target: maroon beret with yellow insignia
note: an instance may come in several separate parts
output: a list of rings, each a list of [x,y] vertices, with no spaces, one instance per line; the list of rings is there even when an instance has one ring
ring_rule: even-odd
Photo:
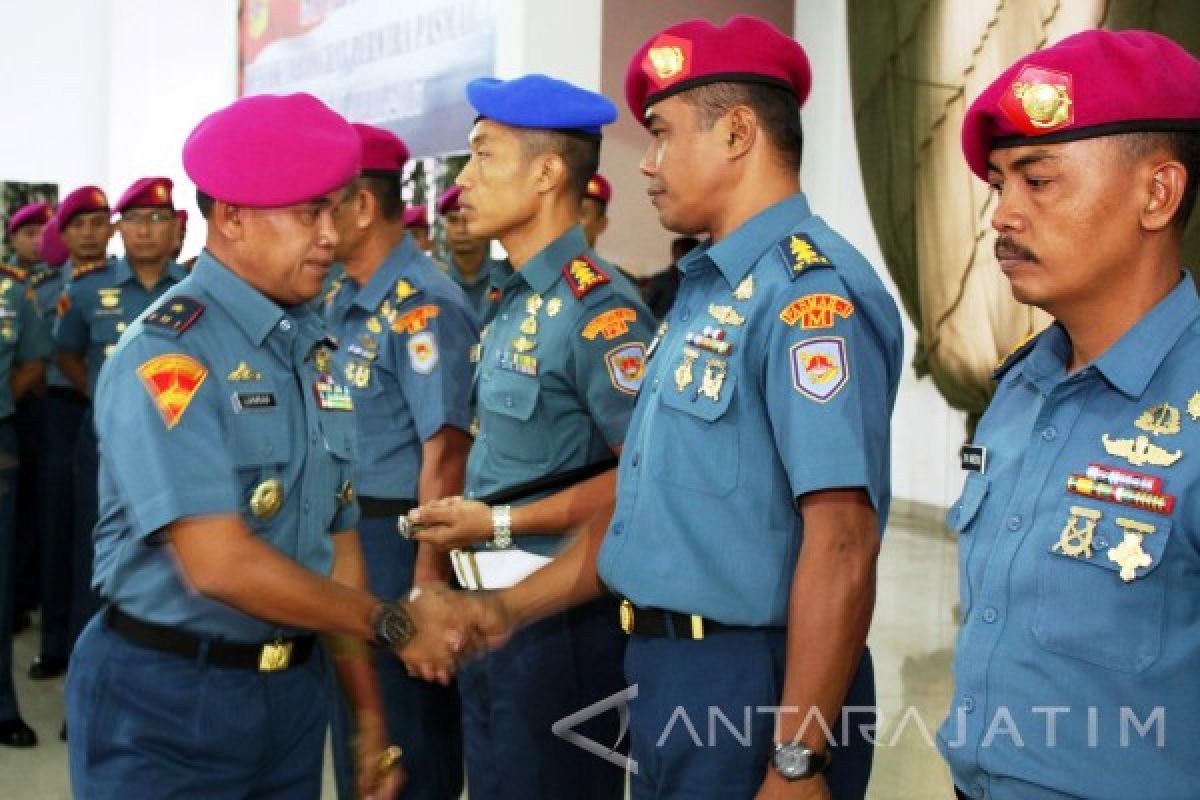
[[[173,208],[172,195],[173,183],[169,177],[145,177],[135,181],[121,196],[113,210],[120,214],[132,208],[154,207]]]
[[[405,209],[403,216],[403,223],[406,228],[419,228],[428,229],[430,224],[426,208],[423,206],[410,206]]]
[[[1000,75],[969,107],[962,128],[962,148],[969,167],[981,180],[986,180],[988,156],[992,150],[1040,143],[1051,144],[1120,133],[1200,130],[1200,61],[1169,38],[1152,32],[1089,30],[1071,36],[1050,47],[1022,57]]]
[[[645,112],[650,106],[679,92],[716,82],[760,83],[785,89],[794,94],[799,104],[803,106],[811,87],[811,70],[805,51],[797,42],[764,20],[753,16],[738,15],[731,18],[721,28],[704,19],[693,19],[669,27],[650,38],[635,54],[626,72],[625,92],[628,105],[635,117],[645,125]]]
[[[362,143],[362,170],[366,172],[389,173],[400,173],[409,159],[409,149],[403,141],[391,131],[364,123],[354,123],[353,127],[358,134]]]
[[[45,225],[52,218],[53,210],[48,202],[37,202],[24,205],[13,214],[7,223],[7,232],[10,236],[23,226],[33,224]]]
[[[57,225],[60,232],[66,229],[71,220],[78,214],[97,211],[110,211],[107,197],[103,190],[98,187],[89,185],[77,188],[65,197],[56,214]]]
[[[594,199],[606,206],[610,200],[612,195],[611,185],[608,180],[597,172],[588,182],[584,197]]]

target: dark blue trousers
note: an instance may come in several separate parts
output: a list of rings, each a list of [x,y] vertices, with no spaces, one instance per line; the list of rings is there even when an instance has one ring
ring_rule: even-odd
[[[770,709],[780,705],[785,668],[786,632],[782,629],[743,629],[715,632],[701,641],[631,636],[626,653],[626,678],[639,689],[629,708],[633,759],[639,768],[632,778],[632,800],[681,800],[688,797],[709,800],[752,800],[765,778],[774,744],[776,717]],[[833,736],[832,765],[826,777],[834,800],[863,800],[871,769],[873,747],[860,730],[874,723],[875,692],[872,662],[869,652],[865,655],[846,698],[848,730],[842,731],[841,719],[826,721]]]
[[[98,517],[98,446],[90,408],[84,416],[79,430],[75,456],[75,495],[73,532],[71,598],[69,635],[72,645],[90,619],[100,608],[100,600],[92,587],[94,559],[94,530]]]
[[[445,687],[410,677],[401,661],[391,652],[376,651],[374,659],[384,705],[386,724],[391,741],[403,747],[408,780],[401,796],[405,800],[459,800],[463,785],[462,748],[457,691],[453,686]],[[396,534],[395,517],[361,518],[358,527],[370,589],[378,597],[389,599],[406,596],[412,587],[417,544]],[[353,717],[335,677],[331,682],[331,721],[335,773],[339,799],[348,800],[355,798],[355,763],[351,743],[354,732]]]
[[[16,695],[12,679],[12,633],[14,593],[15,497],[18,463],[18,444],[16,431],[11,418],[0,421],[0,720],[7,720],[19,715]]]
[[[45,447],[45,398],[28,392],[17,404],[15,422],[18,438],[19,463],[16,492],[15,541],[15,610],[29,612],[40,606],[41,587],[39,578],[40,520],[38,485],[40,463]]]
[[[622,800],[624,789],[624,770],[553,734],[552,726],[560,720],[625,689],[621,667],[625,646],[615,599],[606,597],[535,623],[518,632],[506,646],[462,668],[458,681],[463,704],[463,729],[470,800]],[[625,752],[619,715],[614,709],[574,728],[591,740]]]
[[[38,494],[41,517],[41,533],[40,537],[42,628],[41,656],[53,659],[66,659],[70,653],[70,613],[72,592],[75,488],[74,467],[78,436],[88,405],[86,397],[72,390],[51,387],[45,401],[45,448],[39,466]]]
[[[133,645],[105,627],[101,614],[92,618],[76,644],[66,685],[69,765],[74,796],[91,800],[128,800],[132,798],[203,798],[207,800],[316,800],[320,797],[327,705],[320,700],[324,695],[330,669],[319,647],[304,665],[274,673],[219,667]]]

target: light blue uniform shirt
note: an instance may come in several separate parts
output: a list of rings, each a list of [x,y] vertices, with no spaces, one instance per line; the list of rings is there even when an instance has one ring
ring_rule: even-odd
[[[632,285],[588,248],[581,226],[575,225],[515,272],[507,261],[496,266],[490,280],[502,292],[482,335],[481,355],[474,378],[478,433],[469,455],[466,478],[467,496],[478,497],[605,460],[622,444],[643,373],[645,348],[653,332],[651,317]],[[513,538],[516,547],[549,556],[564,545],[562,536],[520,535]]]
[[[961,615],[954,665],[955,693],[938,741],[959,787],[971,797],[1003,800],[1084,797],[1094,800],[1189,800],[1197,796],[1196,779],[1200,753],[1200,447],[1200,303],[1191,277],[1185,274],[1178,286],[1092,364],[1068,376],[1071,348],[1065,331],[1056,324],[1007,359],[998,372],[998,389],[976,432],[975,444],[986,448],[985,468],[968,473],[962,495],[948,516],[948,525],[959,534]],[[1159,479],[1158,494],[1176,497],[1170,514],[1067,491],[1068,478],[1093,466]],[[1121,558],[1140,552],[1145,561],[1122,578]]]
[[[169,262],[158,282],[150,290],[143,286],[127,261],[123,259],[108,260],[102,268],[72,278],[64,288],[69,306],[56,322],[54,329],[55,344],[59,350],[86,355],[89,378],[89,392],[94,395],[97,377],[104,362],[127,327],[171,287],[188,276],[183,267],[173,261]]]
[[[902,332],[897,308],[873,269],[858,252],[809,211],[804,195],[793,196],[759,213],[718,244],[696,248],[681,261],[680,291],[651,357],[618,472],[617,507],[598,560],[601,577],[612,590],[638,605],[701,615],[726,624],[776,627],[786,623],[790,589],[804,530],[796,498],[823,489],[862,488],[871,496],[882,532],[890,502],[889,425],[901,370]]]
[[[47,332],[28,297],[25,281],[20,279],[20,272],[10,273],[7,267],[0,271],[0,420],[10,418],[16,410],[11,387],[11,373],[14,366],[49,357],[52,351],[52,346]],[[11,558],[12,553],[5,553],[0,557]]]
[[[94,585],[100,595],[140,619],[240,641],[259,641],[291,632],[199,595],[187,586],[162,529],[182,518],[238,513],[254,533],[288,557],[316,573],[327,576],[333,565],[332,533],[354,527],[359,509],[346,490],[352,475],[355,438],[353,412],[345,409],[348,393],[332,373],[331,343],[320,319],[307,304],[284,310],[204,252],[190,277],[171,289],[151,312],[131,325],[102,371],[98,385],[95,414],[100,454],[100,517],[95,534]],[[263,514],[264,482],[277,481],[283,500],[272,515]],[[169,402],[183,409],[172,415],[163,406]],[[162,355],[184,358],[156,362]],[[190,326],[182,322],[200,310]],[[251,501],[259,494],[259,511]]]
[[[358,461],[356,485],[361,496],[416,500],[422,445],[445,425],[470,430],[471,347],[478,342],[478,319],[468,307],[464,293],[417,248],[411,236],[406,236],[361,289],[347,274],[326,306],[326,321],[340,344],[335,359],[340,379],[349,386],[355,402],[358,436]]]

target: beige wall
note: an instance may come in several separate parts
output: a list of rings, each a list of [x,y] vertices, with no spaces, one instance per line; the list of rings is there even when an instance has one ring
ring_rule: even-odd
[[[624,102],[624,78],[629,59],[645,40],[662,28],[689,18],[704,17],[720,24],[734,14],[749,14],[768,19],[784,32],[793,31],[793,0],[617,0],[606,0],[603,4],[602,63],[601,91],[618,105],[621,113],[617,122],[606,130],[600,169],[613,185],[613,198],[609,207],[610,225],[596,247],[601,255],[637,274],[653,274],[669,264],[669,242],[674,235],[662,229],[645,193],[645,180],[636,167],[649,138],[644,129],[632,116]]]

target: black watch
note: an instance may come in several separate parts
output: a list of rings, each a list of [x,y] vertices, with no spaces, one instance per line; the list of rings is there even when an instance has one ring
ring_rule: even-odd
[[[781,777],[790,782],[811,778],[827,770],[832,760],[829,751],[817,752],[799,742],[776,743],[772,759],[772,766]]]
[[[372,625],[375,645],[382,648],[394,649],[406,646],[416,634],[416,627],[406,607],[401,603],[393,601],[381,603],[373,616]]]

